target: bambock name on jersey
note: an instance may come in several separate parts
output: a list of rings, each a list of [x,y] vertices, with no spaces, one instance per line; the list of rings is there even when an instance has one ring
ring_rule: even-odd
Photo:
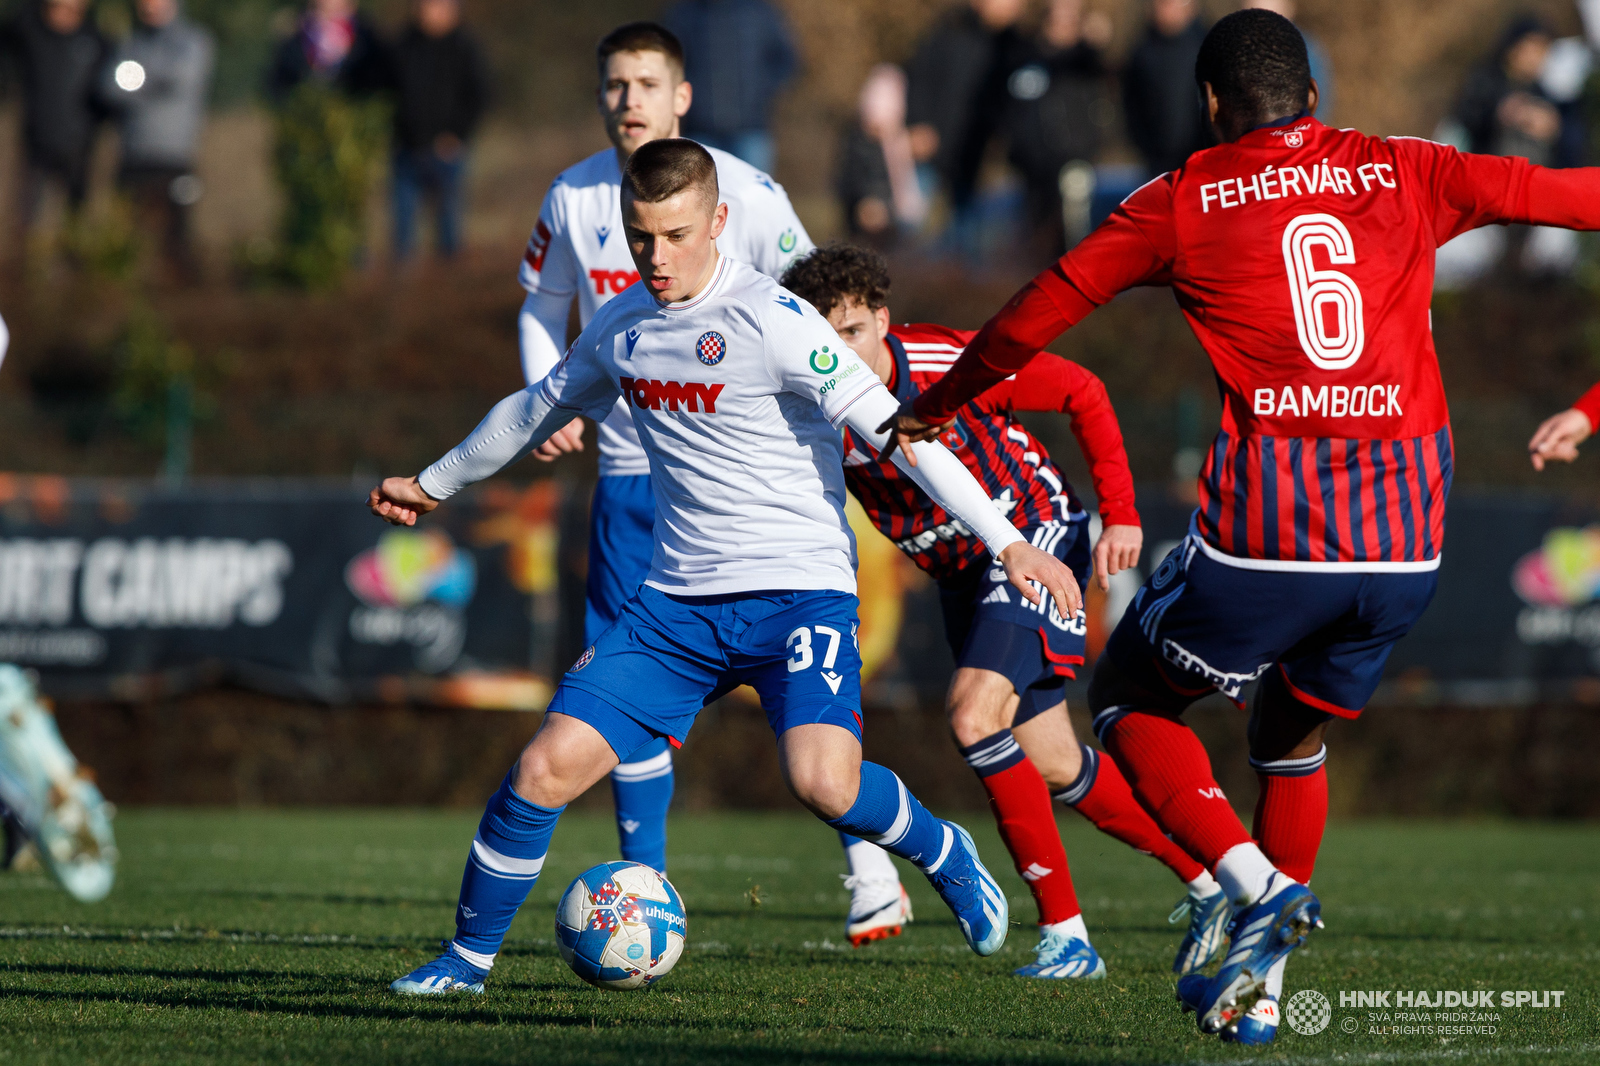
[[[525,378],[530,385],[540,380],[557,364],[563,348],[572,299],[577,298],[580,327],[587,327],[599,309],[639,280],[622,229],[620,202],[621,173],[615,151],[607,148],[558,175],[548,192],[519,270],[519,281],[532,298],[522,316],[519,330]],[[728,221],[717,243],[721,252],[774,278],[813,246],[781,185],[736,157],[716,149],[708,149],[716,164],[721,201],[728,205]],[[648,463],[624,406],[620,404],[600,425],[600,472],[602,476],[647,474]]]
[[[1522,159],[1470,155],[1434,142],[1332,129],[1306,117],[1194,154],[1180,170],[1160,176],[1129,197],[1097,231],[1023,290],[984,328],[950,374],[929,389],[915,406],[924,419],[939,422],[955,413],[961,401],[1016,370],[1055,336],[1121,291],[1138,285],[1168,285],[1215,368],[1223,403],[1222,424],[1202,470],[1195,524],[1205,551],[1224,562],[1262,569],[1427,570],[1438,566],[1452,466],[1451,428],[1429,318],[1436,247],[1460,233],[1490,223],[1525,222],[1586,229],[1600,228],[1600,177],[1595,170],[1547,171]]]
[[[855,545],[846,516],[841,425],[870,441],[881,441],[875,428],[899,406],[877,378],[812,307],[748,265],[720,256],[712,279],[698,297],[678,304],[662,304],[643,286],[631,288],[601,310],[553,371],[538,384],[503,400],[465,442],[418,476],[423,489],[438,500],[516,460],[575,415],[602,416],[618,402],[628,404],[647,457],[656,502],[655,551],[647,584],[668,593],[698,596],[777,590],[830,589],[855,593]],[[1021,538],[957,459],[940,445],[918,445],[918,466],[910,473],[937,502],[974,532],[995,555]]]

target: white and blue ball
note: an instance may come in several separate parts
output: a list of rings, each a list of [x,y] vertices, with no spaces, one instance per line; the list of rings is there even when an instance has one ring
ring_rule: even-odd
[[[671,970],[683,952],[687,929],[686,913],[680,895],[663,874],[637,862],[617,861],[591,867],[572,882],[557,907],[555,925],[559,951],[574,973],[586,982],[607,990],[632,990],[648,986]]]

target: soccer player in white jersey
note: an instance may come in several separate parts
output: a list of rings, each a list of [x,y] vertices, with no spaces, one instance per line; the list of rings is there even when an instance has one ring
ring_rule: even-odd
[[[527,293],[518,322],[521,354],[527,384],[537,384],[556,364],[564,347],[572,302],[577,301],[580,327],[586,327],[601,307],[635,283],[639,277],[623,237],[619,191],[623,166],[636,148],[655,139],[676,137],[692,99],[692,86],[684,80],[683,49],[674,34],[654,22],[636,22],[619,27],[598,42],[599,109],[612,145],[559,174],[547,193],[518,274]],[[625,404],[620,402],[599,422],[600,476],[593,499],[588,563],[585,644],[592,644],[617,618],[650,570],[655,512],[647,459]],[[716,165],[721,198],[729,217],[717,244],[720,252],[774,278],[814,246],[784,192],[770,177],[724,151],[708,149]],[[671,751],[663,739],[627,756],[611,775],[622,856],[662,871],[666,870],[666,818],[674,787]],[[895,867],[882,848],[845,839],[852,895],[846,933],[855,944],[898,933],[912,912]],[[577,418],[536,452],[547,461],[582,447],[583,422]]]
[[[841,424],[877,444],[876,426],[896,410],[896,400],[818,313],[771,279],[716,251],[729,209],[718,202],[713,157],[693,141],[665,138],[640,147],[627,162],[622,193],[625,235],[643,282],[601,311],[543,383],[501,401],[462,444],[415,478],[388,478],[370,494],[371,510],[392,523],[409,525],[460,489],[524,456],[577,414],[604,415],[620,397],[631,405],[657,499],[656,546],[648,578],[618,619],[568,670],[535,736],[488,805],[470,849],[453,937],[439,958],[393,983],[394,991],[423,994],[481,990],[507,928],[541,870],[562,807],[651,738],[680,744],[707,700],[744,682],[756,688],[777,739],[781,769],[794,796],[835,829],[878,843],[921,868],[956,915],[969,945],[982,956],[998,951],[1005,939],[1009,908],[964,829],[930,815],[890,770],[862,760],[854,543],[844,509]],[[960,461],[935,442],[903,454],[903,467],[929,494],[982,538],[1022,594],[1037,602],[1041,588],[1072,612],[1082,600],[1067,565],[1030,544],[996,510]]]

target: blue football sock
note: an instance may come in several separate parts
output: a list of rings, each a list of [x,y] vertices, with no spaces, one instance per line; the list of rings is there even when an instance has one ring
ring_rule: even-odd
[[[924,808],[892,771],[874,763],[862,762],[859,792],[855,803],[846,814],[827,823],[835,829],[877,844],[891,853],[906,859],[925,871],[939,860],[944,851],[945,835],[943,824]]]
[[[626,860],[643,864],[664,873],[666,869],[666,818],[674,790],[674,776],[672,758],[666,738],[658,738],[635,751],[610,774],[622,856]]]
[[[460,953],[481,970],[490,968],[516,913],[538,879],[561,808],[548,808],[534,804],[514,793],[509,773],[487,806],[472,844],[463,878],[456,917],[457,927],[454,943]]]

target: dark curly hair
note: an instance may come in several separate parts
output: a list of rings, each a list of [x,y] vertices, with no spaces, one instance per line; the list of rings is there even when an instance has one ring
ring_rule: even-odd
[[[842,242],[835,242],[815,250],[792,264],[784,273],[780,283],[791,292],[810,303],[826,318],[841,303],[853,300],[874,311],[887,305],[890,283],[887,260],[877,251]]]
[[[1198,83],[1210,83],[1220,102],[1249,126],[1300,112],[1308,105],[1311,76],[1305,40],[1292,22],[1275,13],[1261,9],[1247,9],[1230,14],[1217,22],[1204,39],[1196,63],[1195,77]]]

